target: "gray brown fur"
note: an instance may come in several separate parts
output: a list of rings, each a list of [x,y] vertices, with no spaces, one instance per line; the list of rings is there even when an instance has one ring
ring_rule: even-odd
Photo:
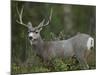
[[[88,69],[89,68],[86,62],[86,60],[84,56],[87,49],[87,45],[86,47],[87,43],[87,41],[90,36],[86,34],[77,34],[77,35],[67,40],[55,41],[43,41],[41,37],[39,38],[37,44],[35,44],[33,45],[35,49],[37,54],[41,57],[44,59],[42,60],[46,60],[44,61],[48,60],[58,57],[64,58],[76,56],[77,60],[83,65],[84,69]]]

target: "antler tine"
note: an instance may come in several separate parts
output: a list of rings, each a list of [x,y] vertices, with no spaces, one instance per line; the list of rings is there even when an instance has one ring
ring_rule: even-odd
[[[51,7],[51,11],[50,14],[49,19],[46,24],[42,25],[44,26],[47,26],[50,22],[52,17],[52,13],[53,11]]]
[[[37,29],[43,27],[43,25],[45,21],[45,19],[43,19],[38,26],[37,28],[36,26]]]
[[[51,10],[50,14],[49,19],[46,23],[47,24],[44,24],[45,20],[44,18],[40,24],[39,24],[37,28],[42,28],[40,27],[46,26],[50,23],[52,15],[52,7]]]
[[[20,13],[17,7],[16,8],[19,18],[19,22],[17,19],[16,22],[26,27],[28,27],[26,23],[25,25],[22,20],[23,9],[24,7],[21,8],[21,12]]]

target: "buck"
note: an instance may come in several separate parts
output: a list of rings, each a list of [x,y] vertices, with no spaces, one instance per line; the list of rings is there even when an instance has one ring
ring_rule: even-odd
[[[86,58],[89,54],[91,52],[91,48],[94,47],[94,40],[90,35],[81,33],[77,34],[74,36],[66,40],[48,41],[44,41],[41,36],[40,33],[43,27],[49,25],[50,21],[51,21],[52,13],[52,8],[51,10],[49,18],[47,22],[45,24],[45,19],[42,20],[38,26],[34,27],[33,27],[31,22],[28,22],[28,24],[23,23],[22,18],[23,8],[22,8],[20,13],[17,8],[17,12],[19,16],[19,20],[16,20],[18,24],[25,26],[27,29],[28,27],[28,35],[30,43],[33,47],[35,50],[37,55],[38,55],[45,61],[49,61],[54,58],[60,57],[61,58],[66,58],[75,56],[76,58],[82,66],[82,69],[89,69],[89,67],[87,63]]]

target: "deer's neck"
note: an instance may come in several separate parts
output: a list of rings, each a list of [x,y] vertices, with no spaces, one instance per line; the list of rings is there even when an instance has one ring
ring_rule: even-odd
[[[37,54],[40,55],[43,51],[44,42],[41,37],[37,40],[37,43],[32,46],[35,48]]]

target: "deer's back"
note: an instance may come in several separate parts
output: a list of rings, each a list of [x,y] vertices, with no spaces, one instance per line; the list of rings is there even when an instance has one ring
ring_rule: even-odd
[[[49,44],[48,51],[50,56],[53,57],[67,57],[72,56],[76,54],[76,52],[80,54],[80,52],[85,52],[83,51],[87,48],[86,44],[87,46],[87,41],[90,36],[86,34],[77,34],[77,35],[71,38],[66,40],[54,41],[49,42],[48,46]]]

